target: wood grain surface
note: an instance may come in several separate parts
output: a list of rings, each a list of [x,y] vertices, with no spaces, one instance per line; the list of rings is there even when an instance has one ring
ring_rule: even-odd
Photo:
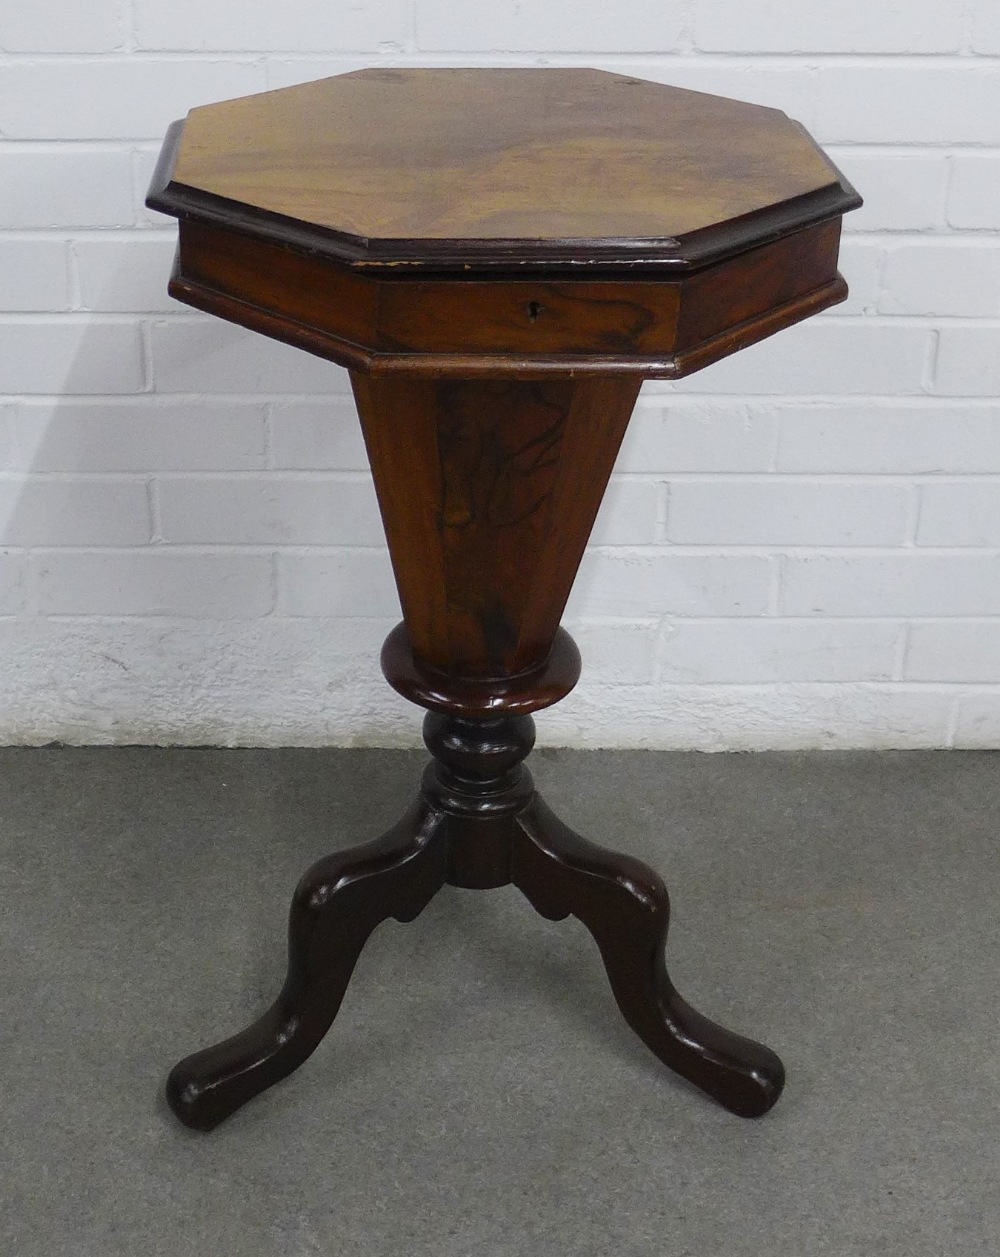
[[[837,272],[840,220],[835,220],[796,232],[676,279],[516,278],[400,278],[393,271],[371,276],[339,263],[218,226],[182,221],[179,256],[170,291],[177,299],[355,369],[384,374],[465,376],[517,371],[521,376],[587,372],[678,378],[843,299],[847,289]]]
[[[377,377],[352,371],[352,380],[413,654],[418,662],[452,678],[504,678],[544,665],[639,390],[640,380],[634,377],[551,378],[546,380]]]
[[[150,202],[169,213],[218,214],[221,200],[279,231],[280,223],[336,239],[361,262],[402,267],[494,255],[508,262],[566,253],[574,262],[682,258],[704,233],[730,227],[733,247],[752,220],[763,218],[756,235],[775,234],[779,208],[801,224],[842,213],[859,200],[804,129],[777,110],[597,70],[570,68],[381,68],[362,71],[192,109]]]

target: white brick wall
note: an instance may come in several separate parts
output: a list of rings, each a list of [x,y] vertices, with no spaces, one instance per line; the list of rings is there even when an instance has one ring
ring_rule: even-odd
[[[995,0],[844,1],[835,8],[792,0],[521,0],[460,7],[442,0],[291,1],[282,7],[188,0],[0,0],[0,741],[415,742],[420,714],[390,692],[378,675],[378,644],[400,614],[346,375],[327,363],[190,311],[165,296],[176,225],[141,204],[166,124],[195,105],[375,64],[587,64],[782,108],[809,127],[867,199],[847,221],[841,265],[853,291],[845,305],[676,385],[646,384],[566,616],[586,659],[579,690],[539,720],[542,739],[569,744],[722,747],[1000,745],[1000,9]]]
[[[804,5],[798,0],[764,0],[757,4],[739,0],[701,0],[693,6],[691,26],[695,48],[705,51],[773,53],[938,53],[959,51],[964,41],[963,27],[938,0],[909,0],[905,3],[874,5],[868,0],[840,0],[834,14],[820,5]]]
[[[956,154],[953,160],[951,195],[949,200],[947,221],[950,226],[959,229],[1000,229],[1000,156],[989,152],[968,152]]]

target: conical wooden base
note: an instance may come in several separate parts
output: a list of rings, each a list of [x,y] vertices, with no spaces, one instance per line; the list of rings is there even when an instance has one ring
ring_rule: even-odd
[[[414,660],[455,681],[503,678],[540,668],[546,661],[641,384],[633,377],[555,376],[549,379],[377,377],[351,373]]]

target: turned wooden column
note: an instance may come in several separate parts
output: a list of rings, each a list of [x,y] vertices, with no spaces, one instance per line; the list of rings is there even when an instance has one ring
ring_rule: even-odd
[[[661,1060],[736,1114],[758,1117],[778,1099],[785,1071],[773,1051],[712,1023],[680,998],[663,961],[670,906],[662,881],[638,860],[593,845],[563,825],[540,800],[523,761],[534,743],[533,713],[563,698],[580,677],[580,654],[559,623],[643,378],[679,378],[843,299],[847,288],[837,271],[841,216],[861,201],[803,129],[777,111],[598,71],[570,69],[373,69],[196,109],[169,131],[147,203],[180,219],[178,254],[169,292],[187,303],[349,368],[404,616],[382,647],[382,670],[392,687],[427,711],[423,733],[432,757],[411,810],[382,837],[323,859],[303,876],[291,904],[288,979],[273,1006],[248,1029],[177,1064],[167,1083],[168,1101],[182,1122],[206,1131],[307,1059],[331,1025],[365,940],[388,917],[410,921],[443,884],[484,889],[513,883],[548,918],[576,915],[594,935],[624,1018]]]

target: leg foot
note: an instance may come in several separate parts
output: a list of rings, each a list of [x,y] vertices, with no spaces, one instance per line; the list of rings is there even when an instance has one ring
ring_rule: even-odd
[[[187,1126],[208,1132],[243,1104],[296,1069],[313,1052],[329,1028],[341,1004],[358,957],[373,929],[389,916],[405,922],[414,919],[444,882],[446,857],[441,814],[419,799],[401,821],[378,840],[322,859],[305,874],[295,892],[289,921],[289,957],[286,983],[272,1007],[254,1024],[227,1040],[184,1059],[171,1072],[165,1090],[172,1112]]]
[[[517,819],[518,837],[513,855],[513,881],[541,914],[555,920],[575,914],[592,933],[600,950],[616,1000],[628,1024],[662,1061],[738,1116],[757,1117],[768,1111],[778,1099],[784,1083],[784,1069],[778,1056],[766,1047],[718,1026],[686,1003],[673,987],[665,966],[664,950],[669,920],[669,900],[662,880],[640,861],[599,848],[570,830],[537,796]]]

